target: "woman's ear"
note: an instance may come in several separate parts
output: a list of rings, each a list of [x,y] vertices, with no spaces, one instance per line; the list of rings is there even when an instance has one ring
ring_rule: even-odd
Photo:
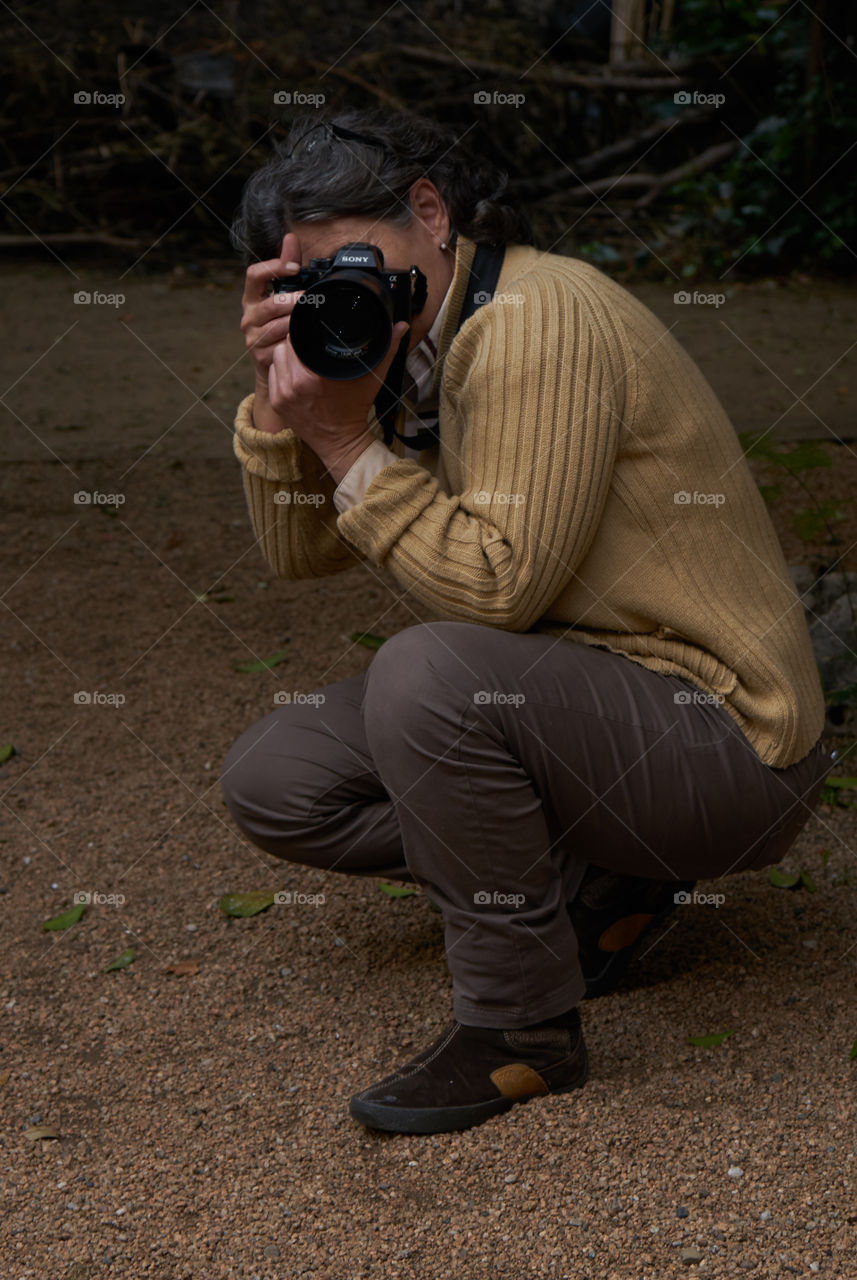
[[[409,203],[414,214],[428,231],[442,241],[448,241],[450,230],[450,220],[448,210],[441,194],[435,185],[429,178],[421,177],[414,182],[409,191]]]

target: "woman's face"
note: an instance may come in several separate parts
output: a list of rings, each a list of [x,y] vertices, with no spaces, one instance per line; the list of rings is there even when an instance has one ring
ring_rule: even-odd
[[[449,219],[444,202],[431,182],[423,178],[411,188],[410,198],[413,215],[409,223],[404,226],[380,219],[349,217],[295,224],[292,229],[299,241],[301,266],[308,266],[311,258],[332,258],[338,249],[351,241],[377,245],[383,253],[385,269],[406,270],[416,264],[427,278],[427,299],[424,308],[412,321],[409,349],[413,349],[428,332],[446,293],[453,275],[454,255],[449,248],[442,250],[439,245],[449,237]]]

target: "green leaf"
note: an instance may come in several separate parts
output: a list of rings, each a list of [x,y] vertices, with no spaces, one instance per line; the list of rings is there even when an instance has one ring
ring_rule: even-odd
[[[375,650],[380,648],[387,638],[372,633],[358,632],[350,634],[350,640],[354,643],[358,643]]]
[[[832,499],[817,504],[816,508],[809,508],[799,511],[795,514],[793,523],[796,531],[803,541],[811,541],[826,529],[827,525],[846,518],[845,514]]]
[[[78,903],[68,909],[63,913],[48,920],[43,923],[43,930],[50,931],[58,931],[67,929],[77,923],[82,917],[85,911],[85,903]]]
[[[797,472],[820,467],[832,467],[832,459],[825,445],[817,441],[804,441],[794,446],[785,457],[785,464],[791,470]]]
[[[287,660],[288,654],[287,649],[281,649],[265,659],[257,661],[245,662],[237,662],[233,665],[237,671],[244,672],[257,672],[271,669]]]
[[[837,789],[857,789],[857,777],[837,775],[839,776],[828,776],[825,782],[825,786]]]
[[[118,956],[106,967],[105,972],[109,972],[126,968],[135,960],[135,951],[133,947],[125,950]]]
[[[783,490],[782,484],[759,484],[758,489],[765,502],[770,503],[778,499],[782,496]]]
[[[850,1050],[849,1059],[852,1060],[857,1059],[857,1040],[856,1038]]]
[[[721,1033],[714,1033],[707,1035],[688,1037],[688,1043],[694,1047],[712,1048],[717,1047],[730,1037],[735,1034],[734,1030]]]
[[[398,885],[382,882],[379,886],[380,891],[390,898],[396,899],[403,898],[415,895],[418,892],[416,888],[403,885]]]
[[[838,705],[844,703],[849,703],[857,701],[857,682],[842,688],[828,692],[825,696],[825,701],[826,705]]]
[[[776,464],[781,465],[787,460],[788,454],[777,448],[775,443],[771,440],[769,432],[764,433],[740,432],[739,440],[746,456],[757,458]]]
[[[791,889],[795,888],[800,884],[801,878],[800,873],[793,873],[780,871],[777,867],[772,867],[769,871],[768,876],[769,882],[776,887]]]
[[[10,759],[16,754],[16,747],[12,744],[7,744],[0,746],[0,764],[6,763]]]
[[[810,873],[803,871],[800,876],[801,885],[809,891],[813,893],[817,891],[817,887]]]
[[[219,909],[228,916],[245,918],[253,916],[267,909],[274,904],[276,890],[229,894],[224,896],[219,900]]]

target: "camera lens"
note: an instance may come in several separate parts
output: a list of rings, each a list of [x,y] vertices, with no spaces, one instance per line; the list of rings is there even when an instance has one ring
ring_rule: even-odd
[[[378,364],[388,351],[392,335],[393,307],[388,288],[377,277],[358,271],[339,270],[332,276],[307,289],[291,314],[290,337],[296,354],[307,367],[321,376],[336,380],[351,380],[362,376]]]
[[[320,309],[319,320],[326,334],[326,345],[336,347],[345,356],[363,354],[367,351],[375,334],[374,327],[378,322],[377,303],[357,286],[349,285],[327,294],[326,305]]]

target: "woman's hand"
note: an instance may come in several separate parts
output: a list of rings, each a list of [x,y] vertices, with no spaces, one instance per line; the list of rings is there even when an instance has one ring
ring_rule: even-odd
[[[323,378],[310,371],[297,357],[288,338],[290,315],[302,292],[265,295],[267,284],[274,276],[294,274],[300,269],[300,245],[295,232],[284,235],[280,258],[252,265],[247,270],[241,327],[256,366],[256,396],[254,402],[254,422],[258,429],[275,432],[290,427],[321,459],[337,483],[374,437],[367,427],[367,417],[408,326],[403,320],[394,325],[390,347],[382,363],[361,378],[343,382]]]
[[[283,430],[287,424],[278,417],[270,403],[268,391],[268,371],[272,361],[275,343],[284,341],[288,337],[290,315],[297,294],[275,293],[267,296],[267,286],[274,277],[295,274],[300,270],[300,250],[297,236],[291,233],[284,236],[279,258],[252,264],[247,268],[242,302],[243,312],[240,326],[253,359],[255,370],[255,393],[253,409],[254,424],[258,429],[273,433]]]

